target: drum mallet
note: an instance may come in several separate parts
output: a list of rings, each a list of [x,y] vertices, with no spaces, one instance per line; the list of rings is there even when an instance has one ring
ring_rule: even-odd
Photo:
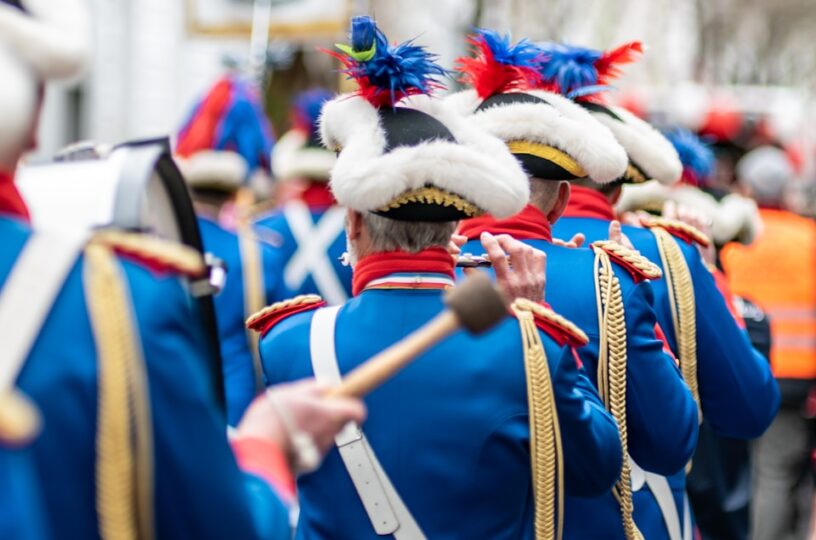
[[[326,397],[354,397],[361,398],[389,379],[430,348],[460,329],[464,329],[473,334],[484,332],[499,323],[508,313],[508,302],[502,291],[492,283],[484,272],[476,272],[469,276],[459,285],[448,292],[444,300],[447,308],[428,322],[407,336],[349,372],[337,386],[332,388],[326,393]]]

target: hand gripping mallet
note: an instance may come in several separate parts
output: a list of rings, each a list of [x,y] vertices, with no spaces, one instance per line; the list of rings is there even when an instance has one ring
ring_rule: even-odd
[[[464,329],[473,334],[484,332],[499,323],[508,313],[509,303],[500,289],[492,283],[484,272],[476,272],[467,277],[462,283],[448,292],[444,300],[447,308],[421,327],[348,373],[341,383],[327,392],[325,397],[352,397],[361,398],[393,376],[426,351],[459,329]]]

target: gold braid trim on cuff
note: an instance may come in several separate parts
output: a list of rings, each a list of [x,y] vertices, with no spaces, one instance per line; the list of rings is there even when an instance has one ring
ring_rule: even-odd
[[[643,278],[654,280],[662,277],[662,272],[659,266],[658,266],[637,251],[616,242],[609,240],[602,240],[591,243],[592,248],[600,249],[617,258],[639,273]]]
[[[543,344],[536,326],[530,305],[517,299],[511,306],[512,311],[518,319],[522,337],[529,412],[530,444],[530,453],[534,500],[534,523],[536,540],[560,540],[563,535],[564,491],[564,471],[562,442],[550,372]]]
[[[679,232],[688,237],[701,246],[706,247],[711,244],[711,239],[705,234],[697,228],[682,221],[648,216],[641,217],[641,224],[645,227],[651,229],[659,228],[671,233]]]
[[[262,309],[248,318],[245,323],[248,328],[254,325],[264,318],[278,311],[298,306],[316,304],[323,302],[322,297],[316,294],[308,294],[304,295],[300,295],[290,299],[274,303]]]
[[[628,435],[626,411],[627,357],[626,341],[627,335],[623,300],[619,281],[613,270],[609,254],[604,249],[595,249],[595,283],[600,335],[600,342],[597,375],[599,393],[606,407],[618,424],[623,457],[621,473],[618,481],[611,491],[620,505],[624,532],[627,540],[642,540],[643,538],[634,521],[631,485],[631,472],[628,459]]]
[[[130,294],[120,266],[111,248],[97,243],[86,247],[84,274],[86,298],[97,351],[98,365],[98,401],[96,447],[96,504],[100,537],[106,540],[150,539],[154,537],[153,504],[153,448],[150,410],[145,369],[130,303]]]
[[[107,230],[96,233],[90,243],[104,245],[123,253],[154,260],[185,275],[192,276],[201,276],[206,269],[202,255],[190,247],[174,242],[143,234],[125,232],[113,230]]]
[[[385,206],[378,210],[384,212],[401,207],[406,204],[412,203],[431,204],[448,207],[452,206],[469,217],[475,217],[485,213],[482,209],[458,195],[432,186],[428,186],[421,188],[409,191],[402,194],[393,199]]]
[[[699,395],[699,389],[697,375],[696,308],[693,281],[686,261],[681,250],[670,233],[660,227],[656,227],[651,230],[656,236],[658,248],[665,271],[675,335],[676,336],[681,374],[686,382],[697,405],[699,422],[703,418]],[[690,465],[686,468],[690,470]]]

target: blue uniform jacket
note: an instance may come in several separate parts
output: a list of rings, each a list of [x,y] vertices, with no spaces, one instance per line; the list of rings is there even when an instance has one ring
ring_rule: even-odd
[[[715,430],[722,435],[739,438],[757,437],[765,430],[775,416],[779,401],[779,392],[767,362],[751,345],[745,333],[736,324],[712,276],[704,264],[696,247],[678,239],[693,280],[696,305],[698,385],[703,415]],[[579,232],[585,234],[588,242],[604,238],[608,235],[609,220],[585,217],[562,217],[555,225],[554,232],[557,237],[568,238]],[[673,351],[678,352],[666,280],[653,282],[655,310],[660,324]],[[654,233],[646,229],[624,225],[623,232],[641,253],[663,269]],[[654,507],[639,505],[635,500],[635,519],[647,538],[668,538],[660,513]],[[679,516],[682,524],[685,512],[685,471],[680,471],[669,478]]]
[[[224,288],[214,299],[223,366],[225,391],[227,402],[227,415],[229,424],[235,426],[256,394],[256,382],[252,356],[245,326],[247,315],[245,306],[243,268],[238,236],[206,217],[199,217],[198,221],[205,249],[226,263],[227,276]],[[290,297],[289,291],[283,285],[280,275],[274,271],[279,264],[279,257],[274,251],[263,243],[257,242],[261,254],[266,305]]]
[[[671,474],[681,469],[692,455],[697,439],[697,420],[696,405],[672,358],[663,351],[663,345],[655,336],[655,314],[652,308],[652,285],[646,281],[636,284],[626,271],[615,265],[615,273],[621,284],[627,332],[628,371],[627,376],[627,417],[629,454],[643,469],[662,474]],[[546,299],[555,310],[572,321],[586,333],[591,342],[577,351],[593,384],[597,385],[598,354],[600,341],[594,275],[594,254],[591,250],[561,247],[544,240],[521,240],[547,254]],[[624,538],[619,505],[610,492],[593,499],[574,497],[566,499],[564,538]],[[641,505],[657,506],[648,489],[644,487],[633,497],[641,499]],[[470,241],[462,249],[463,253],[480,254],[485,251],[478,241]]]
[[[46,540],[51,537],[47,532],[42,505],[40,479],[33,465],[30,448],[5,447],[0,440],[0,538],[11,540]]]
[[[532,508],[526,382],[518,321],[509,317],[497,327],[478,338],[459,331],[429,351],[365,398],[369,414],[363,429],[389,477],[428,539],[476,538],[507,539],[532,538]],[[555,388],[565,458],[566,490],[572,494],[592,496],[605,492],[616,479],[622,461],[615,423],[602,407],[598,397],[568,349],[561,348],[542,333]],[[367,290],[344,305],[339,312],[335,335],[340,372],[345,373],[422,325],[443,310],[441,290]],[[298,478],[301,507],[297,538],[366,539],[377,538],[336,449],[332,450],[318,471]],[[283,319],[262,340],[261,349],[267,381],[275,383],[312,376],[309,337],[313,310]]]
[[[304,244],[298,241],[286,217],[284,209],[279,209],[259,219],[256,223],[259,236],[271,245],[277,248],[280,255],[276,266],[268,271],[283,277],[287,287],[296,295],[311,294],[320,294],[329,304],[340,304],[352,296],[351,279],[351,268],[342,264],[340,260],[346,249],[346,239],[341,216],[328,220],[334,222],[334,228],[329,223],[321,225],[327,212],[344,212],[340,207],[308,207],[300,201],[294,201],[286,204],[293,208],[297,205],[304,209],[310,218],[311,230],[308,236],[315,244],[302,254],[312,250],[306,258],[310,261],[304,271],[298,272],[291,264],[295,255],[305,248]],[[321,226],[326,227],[321,234]]]
[[[130,289],[146,368],[152,412],[154,451],[154,513],[157,538],[267,538],[276,540],[288,537],[287,511],[267,483],[260,490],[258,477],[240,473],[225,437],[225,426],[215,407],[201,357],[201,336],[194,323],[188,298],[175,275],[158,275],[139,264],[123,261],[122,268]],[[50,531],[59,538],[97,538],[98,532],[95,502],[95,440],[97,417],[97,357],[85,299],[82,258],[70,272],[18,378],[18,388],[35,402],[43,417],[44,429],[32,446],[33,461],[44,486],[42,493]],[[30,232],[25,224],[0,216],[0,283],[4,283]]]

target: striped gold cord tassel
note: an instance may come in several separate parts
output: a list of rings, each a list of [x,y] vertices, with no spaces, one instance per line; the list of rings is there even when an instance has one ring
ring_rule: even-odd
[[[560,430],[550,372],[545,352],[530,308],[525,306],[525,301],[520,299],[513,303],[512,310],[518,319],[522,336],[528,399],[530,434],[530,447],[535,515],[534,519],[535,535],[537,540],[561,539],[563,535],[564,481],[563,455]]]
[[[693,283],[689,269],[681,250],[670,233],[659,227],[651,228],[656,237],[661,260],[665,270],[675,334],[678,343],[680,370],[683,377],[686,382],[697,405],[699,422],[702,422],[702,412],[699,395],[699,390],[697,374],[696,307]]]
[[[244,289],[244,310],[245,320],[265,307],[266,301],[262,261],[260,248],[249,220],[249,203],[245,202],[239,205],[238,213],[237,232],[242,269]],[[263,373],[259,350],[259,334],[246,328],[246,334],[253,361],[256,391],[260,391],[264,388]]]
[[[135,336],[128,291],[118,263],[110,247],[92,243],[85,250],[86,300],[96,343],[98,362],[98,402],[96,452],[96,503],[100,538],[107,540],[149,539],[153,537],[152,504],[152,470],[144,470],[144,466],[152,468],[152,442],[149,409],[140,348]],[[137,450],[134,458],[134,435],[137,442]]]
[[[628,434],[626,410],[627,360],[625,315],[619,279],[614,275],[609,255],[601,249],[595,248],[595,281],[600,333],[599,357],[597,374],[599,393],[606,407],[618,424],[622,452],[624,457],[619,479],[612,491],[621,509],[624,532],[627,540],[642,540],[642,535],[634,522],[631,483],[631,472],[628,460]]]

